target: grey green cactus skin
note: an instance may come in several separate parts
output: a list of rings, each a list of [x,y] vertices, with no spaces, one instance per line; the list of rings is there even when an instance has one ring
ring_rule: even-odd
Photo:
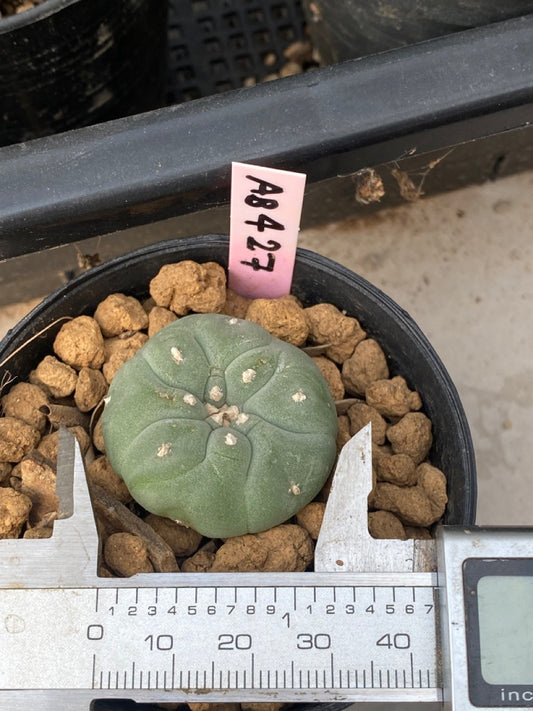
[[[119,370],[111,384],[101,421],[107,455],[115,471],[123,478],[135,500],[150,512],[179,521],[210,537],[227,537],[265,530],[285,521],[315,497],[330,473],[336,454],[337,416],[329,387],[311,358],[298,348],[275,338],[258,324],[219,314],[188,315],[161,329]]]

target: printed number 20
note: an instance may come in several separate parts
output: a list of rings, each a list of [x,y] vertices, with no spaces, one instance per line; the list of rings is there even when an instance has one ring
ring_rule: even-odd
[[[252,644],[252,637],[248,634],[239,634],[235,635],[231,634],[220,634],[218,637],[218,650],[246,650],[251,648]]]

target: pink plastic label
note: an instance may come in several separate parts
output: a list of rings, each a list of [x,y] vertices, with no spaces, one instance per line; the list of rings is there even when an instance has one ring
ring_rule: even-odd
[[[306,178],[304,174],[233,162],[232,173],[229,264],[229,287],[240,295],[251,298],[275,298],[290,293]]]

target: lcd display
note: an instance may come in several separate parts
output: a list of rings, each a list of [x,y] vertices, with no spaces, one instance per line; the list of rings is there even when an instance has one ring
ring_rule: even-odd
[[[477,586],[480,646],[480,662],[482,678],[489,684],[508,685],[533,685],[533,578],[529,576],[499,575],[480,576]]]

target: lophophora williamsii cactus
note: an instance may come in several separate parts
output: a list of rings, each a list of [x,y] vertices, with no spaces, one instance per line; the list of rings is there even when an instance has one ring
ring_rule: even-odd
[[[107,456],[135,499],[148,511],[180,521],[207,536],[224,538],[268,529],[288,519],[316,496],[330,473],[336,453],[337,420],[334,402],[324,378],[309,356],[298,348],[277,339],[256,323],[218,314],[188,315],[163,328],[121,367],[111,384],[101,420]]]

